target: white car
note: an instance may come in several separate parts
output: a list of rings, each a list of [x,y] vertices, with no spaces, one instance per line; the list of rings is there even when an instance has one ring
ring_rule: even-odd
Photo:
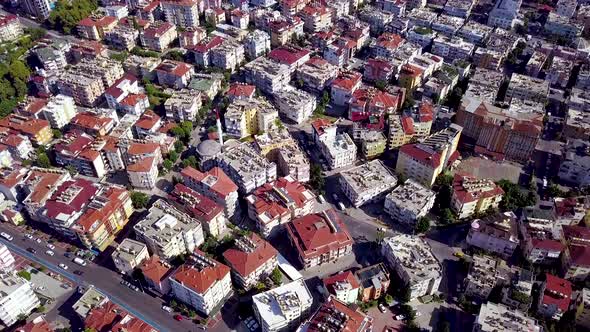
[[[35,241],[38,243],[41,243],[43,241],[39,238],[38,237]]]
[[[381,312],[384,313],[386,312],[386,309],[384,305],[383,304],[379,304],[378,307]]]
[[[47,250],[45,253],[50,256],[54,256],[54,252],[51,250]]]
[[[69,269],[68,268],[68,266],[62,263],[61,264],[60,262],[59,267],[65,270]]]
[[[162,311],[163,310],[170,313],[173,311],[171,307],[163,305],[162,307]]]
[[[48,243],[47,245],[47,249],[48,248],[52,250],[56,249],[54,248],[56,247],[52,244]]]
[[[25,237],[29,239],[33,239],[33,236],[30,234],[25,234]]]
[[[399,321],[401,321],[405,319],[405,316],[400,314],[400,315],[395,316],[395,319]]]

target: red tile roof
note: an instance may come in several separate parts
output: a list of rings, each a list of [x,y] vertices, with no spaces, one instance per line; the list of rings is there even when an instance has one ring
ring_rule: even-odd
[[[141,93],[139,94],[130,94],[123,99],[120,103],[123,106],[129,106],[131,107],[136,105],[141,102],[145,103],[149,105],[149,99],[147,95]]]
[[[130,155],[148,155],[152,156],[157,153],[160,149],[160,145],[158,143],[150,142],[141,143],[137,142],[134,142],[129,145],[127,152]]]
[[[323,280],[324,285],[331,294],[335,294],[334,288],[336,284],[340,284],[345,283],[350,285],[352,289],[356,289],[360,288],[360,284],[358,280],[354,274],[350,271],[345,271],[324,279]]]
[[[67,132],[59,142],[54,145],[54,151],[58,154],[60,154],[71,157],[75,157],[79,155],[82,151],[88,147],[93,143],[94,139],[93,137],[79,130],[74,129]]]
[[[549,251],[559,251],[559,252],[563,251],[565,247],[564,246],[561,242],[555,240],[545,239],[539,239],[533,238],[532,240],[531,238],[532,247],[538,249]]]
[[[489,180],[480,180],[485,182],[486,188],[482,187],[474,190],[469,190],[463,186],[466,181],[477,181],[478,179],[474,176],[464,173],[458,172],[454,175],[453,184],[453,194],[457,199],[457,200],[463,204],[480,200],[480,199],[493,197],[503,195],[504,191],[497,185],[493,181]]]
[[[577,266],[582,266],[587,268],[590,267],[590,247],[582,245],[570,245],[568,249],[569,249],[569,256],[570,254],[571,263]]]
[[[44,120],[25,117],[19,116],[15,114],[12,114],[0,120],[0,127],[4,127],[9,128],[22,133],[29,136],[35,136],[41,131],[50,127],[49,121]]]
[[[238,239],[247,244],[248,251],[243,250],[238,247],[231,248],[223,253],[223,257],[232,269],[240,275],[245,277],[249,275],[271,259],[276,258],[279,252],[269,243],[261,238],[255,233],[251,233],[246,239]]]
[[[142,263],[139,268],[141,269],[145,278],[152,281],[157,284],[166,278],[166,277],[172,270],[171,266],[166,263],[160,259],[158,255],[153,255]]]
[[[418,117],[420,122],[428,122],[433,121],[434,114],[434,110],[433,106],[430,102],[424,101],[420,103],[418,110]]]
[[[192,68],[192,66],[186,63],[176,61],[166,60],[157,66],[155,70],[158,71],[173,75],[177,77],[182,77],[189,73]]]
[[[336,87],[345,90],[352,92],[358,87],[361,82],[362,78],[361,74],[357,72],[348,71],[344,71],[339,73],[338,77],[332,82],[332,88]]]
[[[92,232],[97,229],[97,225],[103,223],[107,224],[107,228],[113,236],[117,230],[111,228],[108,222],[112,218],[114,214],[120,213],[124,209],[124,205],[130,200],[129,192],[124,187],[116,186],[110,186],[98,195],[101,204],[94,204],[87,209],[79,218],[74,228],[81,233]]]
[[[346,228],[335,211],[331,210],[327,210],[322,213],[312,214],[297,218],[287,224],[287,229],[290,237],[295,244],[300,256],[305,259],[318,256],[337,249],[352,245],[353,241]]]
[[[235,83],[233,84],[232,84],[227,92],[228,97],[229,96],[240,97],[253,97],[255,93],[256,87],[253,85],[243,84],[239,83]]]
[[[53,332],[54,330],[47,321],[46,321],[41,317],[39,317],[31,321],[20,327],[16,328],[15,332]]]
[[[90,112],[80,112],[75,115],[71,122],[71,125],[76,126],[83,129],[88,129],[94,131],[99,131],[103,130],[114,121],[112,118],[104,116],[100,116],[94,113]]]
[[[378,45],[389,50],[394,50],[404,43],[405,40],[399,35],[392,33],[385,32],[377,38],[377,45]]]
[[[199,221],[208,223],[223,213],[224,208],[207,197],[202,195],[186,186],[182,184],[177,183],[170,195],[176,202],[184,206],[189,213]]]
[[[152,38],[159,38],[170,30],[176,29],[174,25],[168,22],[160,22],[158,23],[149,25],[147,28],[143,29],[143,34],[145,37]],[[144,10],[145,12],[145,7]]]
[[[45,215],[52,220],[60,217],[60,215],[72,215],[82,211],[85,206],[87,206],[98,191],[99,187],[92,182],[81,178],[75,178],[77,179],[66,181],[61,184],[45,204]]]
[[[436,152],[432,153],[426,151],[420,148],[418,144],[407,144],[400,148],[399,152],[404,154],[408,156],[422,164],[427,165],[433,168],[438,167],[441,163],[441,157],[440,153]]]
[[[311,124],[314,131],[320,136],[324,133],[324,127],[326,127],[332,125],[332,121],[326,118],[320,118],[312,122],[312,124]]]
[[[213,184],[207,185],[211,190],[217,197],[224,198],[231,193],[236,192],[238,188],[232,180],[225,174],[221,168],[215,167],[208,171],[203,173],[189,166],[185,168],[181,171],[181,175],[186,178],[193,179],[191,180],[197,182],[201,182],[205,181]]]
[[[127,171],[130,172],[138,172],[143,173],[148,172],[153,169],[156,165],[155,164],[155,158],[153,157],[146,157],[134,163],[130,164],[127,165]]]
[[[282,177],[272,183],[266,183],[254,191],[250,196],[253,200],[253,205],[254,209],[258,215],[266,215],[273,219],[290,213],[291,209],[304,207],[308,201],[316,198],[312,196],[306,198],[305,193],[311,194],[311,192],[302,184],[295,180]],[[294,207],[290,206],[292,204],[296,205]]]
[[[204,40],[200,42],[196,45],[191,48],[195,52],[201,53],[205,53],[218,46],[222,44],[225,40],[225,39],[219,36],[213,36],[212,38]]]
[[[26,186],[29,187],[30,194],[25,200],[32,203],[43,203],[45,200],[50,198],[49,194],[53,191],[60,181],[64,179],[67,175],[47,169],[43,169],[33,169],[28,175],[24,181]]]
[[[144,112],[135,124],[135,126],[145,130],[150,130],[154,128],[159,121],[161,121],[161,117],[149,109],[148,111]]]
[[[414,126],[414,122],[412,117],[410,116],[403,116],[401,119],[401,123],[402,129],[406,135],[411,135],[415,134]]]
[[[216,283],[219,282],[230,273],[230,268],[227,266],[212,259],[208,259],[214,263],[213,265],[209,265],[200,269],[196,265],[192,265],[189,261],[178,268],[171,278],[172,278],[183,285],[199,294],[203,294]],[[205,256],[200,250],[195,250],[195,255],[200,256]]]
[[[310,54],[310,51],[301,48],[287,47],[278,47],[271,51],[268,56],[271,59],[279,63],[284,64],[289,66],[293,65],[302,59]]]
[[[544,294],[543,293],[542,303],[546,305],[554,305],[558,308],[563,312],[567,311],[571,300],[572,290],[572,286],[570,282],[564,279],[559,278],[553,275],[546,273],[546,286]]]
[[[334,320],[338,321],[339,326],[335,330],[342,332],[359,332],[372,331],[373,318],[365,314],[358,309],[354,310],[339,300],[331,296],[326,302],[322,304],[318,311],[311,317],[307,332],[321,332],[326,331],[319,326],[329,326],[334,324]],[[344,314],[341,317],[338,313]]]

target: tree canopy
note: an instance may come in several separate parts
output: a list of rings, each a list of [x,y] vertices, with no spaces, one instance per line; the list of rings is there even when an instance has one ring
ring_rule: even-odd
[[[49,26],[53,29],[63,32],[67,34],[71,34],[81,20],[87,17],[99,7],[96,0],[77,0],[75,1],[59,0],[55,3],[55,7],[51,12],[48,21]]]

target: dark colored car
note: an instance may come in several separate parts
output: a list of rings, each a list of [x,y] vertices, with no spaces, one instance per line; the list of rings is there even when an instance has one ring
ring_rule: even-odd
[[[73,273],[76,275],[82,275],[83,273],[83,272],[79,270],[75,270]]]
[[[27,248],[27,251],[33,254],[36,254],[36,250],[32,248]]]

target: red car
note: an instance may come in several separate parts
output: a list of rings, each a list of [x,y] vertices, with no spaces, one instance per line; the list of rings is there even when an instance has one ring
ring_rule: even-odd
[[[182,316],[177,314],[178,315],[173,316],[173,318],[177,321],[182,321],[183,319],[183,317]]]

